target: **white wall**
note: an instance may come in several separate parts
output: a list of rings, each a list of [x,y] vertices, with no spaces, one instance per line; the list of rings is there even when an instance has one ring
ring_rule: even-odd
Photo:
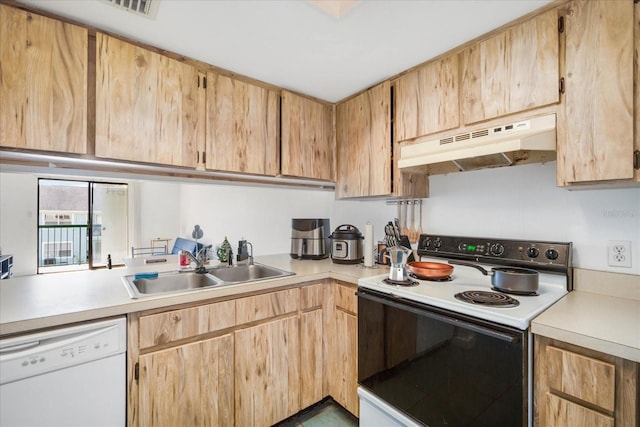
[[[574,266],[584,268],[634,274],[640,274],[640,188],[629,189],[569,191],[555,186],[555,162],[544,165],[530,165],[430,177],[430,197],[424,200],[422,226],[425,233],[564,241],[572,241],[574,245]],[[385,200],[363,201],[334,201],[334,192],[317,190],[213,184],[180,183],[159,181],[137,181],[130,184],[132,215],[130,238],[135,245],[146,244],[156,237],[190,237],[195,224],[200,225],[204,232],[203,243],[219,245],[226,235],[234,248],[242,236],[253,243],[255,254],[289,253],[291,218],[330,218],[332,231],[341,224],[353,224],[362,231],[368,220],[374,225],[375,239],[382,240],[384,225],[397,215],[395,206],[386,205]],[[16,274],[32,274],[35,270],[37,178],[29,174],[0,173],[2,196],[0,215],[0,245],[4,253],[13,253],[16,257]],[[606,265],[607,240],[630,240],[632,244],[632,268],[613,268]]]
[[[37,238],[38,226],[37,199],[37,176],[26,174],[14,174],[0,173],[0,245],[3,254],[12,254],[14,258],[13,275],[35,274],[37,267]]]
[[[138,247],[149,247],[152,239],[163,238],[175,239],[180,231],[180,198],[181,184],[163,181],[136,181],[129,184],[130,206],[130,238],[131,246]]]
[[[574,245],[574,266],[583,268],[624,273],[640,274],[640,188],[607,190],[569,190],[555,186],[555,166],[553,162],[545,165],[538,164],[436,176],[430,177],[430,198],[426,200],[423,208],[426,215],[423,226],[426,232],[459,235],[565,241],[571,241]],[[607,240],[632,240],[632,268],[616,268],[607,266]]]
[[[246,187],[218,185],[183,184],[181,194],[180,237],[191,238],[191,233],[195,224],[200,225],[204,232],[203,243],[219,246],[226,235],[235,251],[238,239],[244,237],[254,245],[254,254],[259,255],[290,252],[291,223],[292,218],[330,218],[330,233],[341,224],[352,224],[364,232],[364,225],[369,221],[373,224],[376,239],[383,239],[383,225],[394,216],[395,209],[386,206],[384,201],[335,201],[335,192],[318,190],[262,187]]]
[[[203,243],[220,246],[226,235],[235,253],[238,239],[245,238],[252,243],[255,255],[259,255],[290,252],[291,218],[330,218],[335,193],[328,191],[264,187],[247,187],[231,185],[193,184],[182,184],[180,200],[180,237],[191,238],[191,233],[195,224],[200,225],[204,232]]]

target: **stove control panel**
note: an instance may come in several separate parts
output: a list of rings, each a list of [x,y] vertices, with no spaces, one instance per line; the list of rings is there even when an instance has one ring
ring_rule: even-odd
[[[421,234],[418,243],[417,252],[421,256],[456,259],[504,265],[518,266],[558,272],[566,272],[571,266],[572,243],[566,242],[533,241],[469,237]]]

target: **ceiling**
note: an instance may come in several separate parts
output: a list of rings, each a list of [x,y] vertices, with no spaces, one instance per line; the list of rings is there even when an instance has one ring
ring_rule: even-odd
[[[337,9],[318,7],[317,3],[300,0],[159,0],[156,17],[151,19],[116,8],[101,0],[19,0],[25,3],[106,31],[189,57],[284,88],[332,102],[336,102],[468,41],[546,4],[552,0],[363,0],[344,8],[338,18],[331,11]]]

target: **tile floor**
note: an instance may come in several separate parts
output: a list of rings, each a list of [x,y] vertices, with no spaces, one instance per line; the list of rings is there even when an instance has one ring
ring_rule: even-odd
[[[276,425],[278,427],[358,427],[358,419],[351,414],[331,399],[329,398]]]

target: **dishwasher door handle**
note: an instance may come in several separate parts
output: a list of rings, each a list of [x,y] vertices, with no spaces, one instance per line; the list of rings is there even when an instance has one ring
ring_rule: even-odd
[[[4,347],[0,347],[0,354],[7,354],[23,350],[27,350],[36,347],[40,345],[40,341],[34,341],[30,342],[19,344]]]

